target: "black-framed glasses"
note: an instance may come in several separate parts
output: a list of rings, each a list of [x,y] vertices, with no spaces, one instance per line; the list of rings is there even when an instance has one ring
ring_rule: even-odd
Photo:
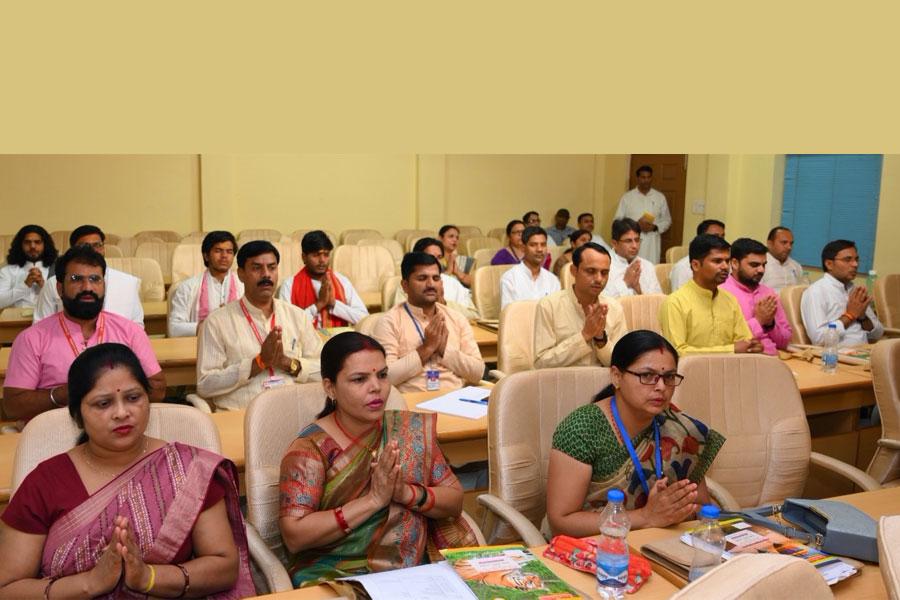
[[[661,374],[654,372],[636,372],[625,369],[624,372],[631,374],[639,378],[640,382],[645,385],[656,385],[661,378],[665,385],[671,387],[676,387],[681,384],[684,379],[684,376],[677,373],[667,373]]]
[[[105,243],[101,241],[90,243],[83,243],[79,246],[86,248],[90,248],[94,250],[98,250],[104,247]]]

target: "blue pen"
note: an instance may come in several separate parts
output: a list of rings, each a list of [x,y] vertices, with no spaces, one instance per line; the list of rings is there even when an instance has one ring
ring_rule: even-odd
[[[459,400],[464,402],[482,405],[487,405],[488,403],[488,399],[474,399],[460,398]]]

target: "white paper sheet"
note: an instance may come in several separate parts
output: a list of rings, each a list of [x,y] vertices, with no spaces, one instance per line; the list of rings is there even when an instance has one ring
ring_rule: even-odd
[[[347,578],[361,583],[373,600],[471,600],[475,597],[469,588],[446,561],[437,563]]]
[[[420,403],[417,407],[440,413],[453,415],[471,419],[486,417],[488,410],[487,402],[479,403],[467,402],[463,400],[486,400],[490,394],[491,389],[473,386],[468,386],[443,395],[428,401]]]

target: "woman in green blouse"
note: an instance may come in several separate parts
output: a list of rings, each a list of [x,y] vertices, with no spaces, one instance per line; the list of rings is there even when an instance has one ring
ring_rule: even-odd
[[[684,378],[676,372],[678,354],[666,339],[653,331],[640,330],[627,333],[616,345],[611,358],[611,384],[597,395],[593,403],[580,407],[567,416],[555,430],[549,463],[547,513],[553,533],[581,537],[599,532],[598,511],[603,508],[608,489],[622,489],[633,529],[648,527],[665,527],[691,518],[701,505],[710,501],[704,475],[724,442],[725,437],[670,404],[674,389]]]

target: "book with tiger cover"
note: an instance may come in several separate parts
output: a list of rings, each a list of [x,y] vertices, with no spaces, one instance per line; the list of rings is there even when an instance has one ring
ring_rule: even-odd
[[[447,549],[440,552],[479,600],[564,600],[583,598],[576,591],[560,578],[526,548],[520,545],[478,547]]]

